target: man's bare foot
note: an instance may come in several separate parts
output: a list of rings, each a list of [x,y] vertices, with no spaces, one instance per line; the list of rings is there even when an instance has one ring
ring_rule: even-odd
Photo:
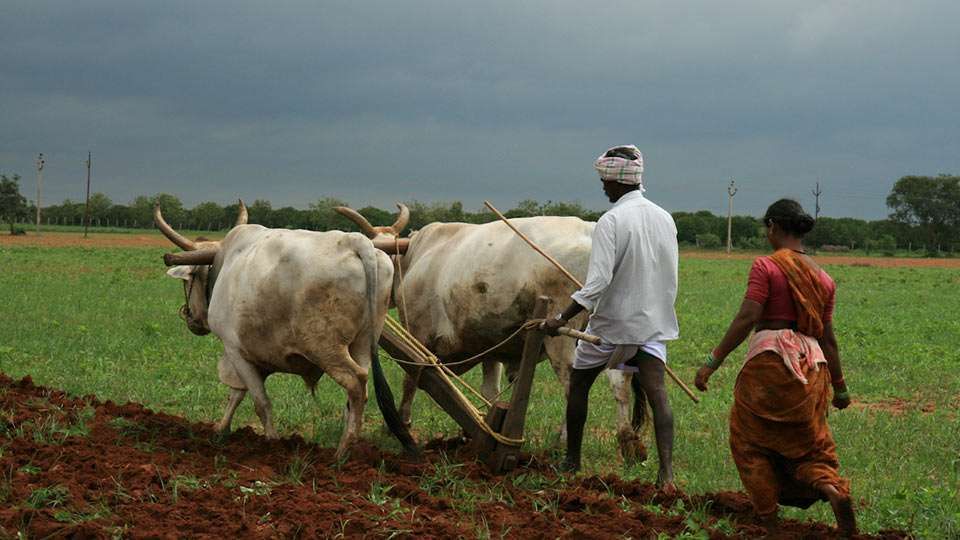
[[[667,497],[672,497],[676,496],[679,490],[678,489],[673,481],[662,483],[658,482],[657,485],[658,488],[663,495]]]
[[[557,466],[558,470],[562,473],[576,473],[580,471],[581,465],[579,459],[574,459],[566,458]]]
[[[824,486],[821,490],[828,498],[835,516],[839,533],[844,537],[851,537],[857,533],[857,529],[855,515],[851,498],[847,495],[843,495],[832,486]]]

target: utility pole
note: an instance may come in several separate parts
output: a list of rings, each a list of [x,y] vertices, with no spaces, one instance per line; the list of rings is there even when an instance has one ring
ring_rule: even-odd
[[[36,160],[37,176],[37,187],[36,210],[36,231],[39,236],[40,233],[41,211],[42,174],[43,168],[45,163],[43,153],[39,153]]]
[[[728,194],[728,215],[727,238],[726,252],[729,254],[732,248],[732,218],[733,198],[737,191],[734,180],[732,178],[727,190]]]
[[[815,219],[818,219],[820,210],[820,195],[823,193],[821,192],[819,179],[816,184],[816,188],[812,192],[815,197]]]
[[[91,163],[92,159],[91,152],[88,151],[88,158],[84,163],[86,167],[86,198],[84,216],[84,238],[88,238],[89,218],[89,206],[90,190],[91,168]]]

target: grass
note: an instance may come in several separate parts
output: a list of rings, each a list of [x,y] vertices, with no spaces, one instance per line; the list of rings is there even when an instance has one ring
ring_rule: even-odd
[[[900,400],[899,411],[883,406],[831,412],[830,423],[837,440],[843,473],[851,478],[862,528],[873,532],[885,528],[909,528],[922,537],[942,537],[960,534],[960,442],[957,432],[960,401],[960,276],[955,269],[827,266],[838,283],[837,327],[848,382],[857,401],[879,404]],[[219,419],[228,392],[217,380],[216,363],[222,348],[215,336],[193,337],[176,314],[183,297],[180,283],[164,276],[160,248],[16,247],[0,247],[0,302],[7,314],[0,318],[0,370],[15,378],[30,374],[36,382],[80,395],[95,393],[100,399],[141,402],[154,409],[209,423]],[[711,389],[696,406],[670,384],[676,427],[675,468],[680,486],[691,493],[741,488],[727,447],[727,421],[741,350],[711,379]],[[681,291],[677,303],[682,338],[669,346],[672,368],[690,382],[705,353],[714,347],[739,304],[750,261],[681,258]],[[278,375],[267,380],[277,426],[281,433],[297,432],[323,445],[333,447],[341,434],[344,393],[330,378],[322,378],[312,399],[298,377]],[[650,434],[644,435],[652,456],[644,465],[624,466],[617,455],[614,404],[606,383],[593,387],[584,456],[586,473],[612,473],[652,481],[658,468]],[[546,362],[538,367],[525,433],[530,449],[553,452],[563,413],[563,392]],[[414,426],[420,438],[454,434],[458,427],[421,392],[414,405]],[[365,412],[364,437],[395,451],[400,447],[383,432],[380,414],[371,398]],[[85,423],[79,419],[59,417],[56,425],[31,426],[53,443]],[[808,511],[784,511],[789,517],[832,521],[827,505],[817,505]],[[233,426],[259,425],[249,399],[239,407]],[[127,437],[142,440],[148,450],[151,437],[139,426],[120,423],[112,426]],[[384,364],[395,393],[399,394],[402,371],[384,356]],[[497,495],[439,481],[437,488],[491,498]],[[291,463],[285,480],[295,483],[308,463],[306,455],[301,463]],[[520,481],[532,485],[548,482],[532,474]],[[466,378],[479,385],[479,370]]]

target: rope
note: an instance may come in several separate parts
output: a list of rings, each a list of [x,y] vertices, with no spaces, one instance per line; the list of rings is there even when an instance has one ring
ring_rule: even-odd
[[[401,321],[406,329],[409,330],[409,323],[407,307],[405,302],[404,287],[404,280],[402,266],[400,259],[399,239],[399,234],[394,236],[395,241],[396,253],[394,260],[397,268],[399,280],[399,294],[400,298],[399,313]]]
[[[401,360],[397,360],[399,363],[424,367],[431,367],[438,368],[445,378],[449,379],[451,376],[477,397],[484,402],[485,406],[489,407],[491,404],[484,396],[465,381],[450,370],[434,355],[427,349],[397,322],[388,316],[385,322],[385,326],[391,326],[391,330],[399,337],[405,341],[407,345],[416,350],[427,362],[413,362]]]
[[[541,322],[545,319],[534,319],[526,322],[506,338],[495,345],[481,352],[466,359],[454,362],[442,362],[441,365],[446,367],[457,366],[473,362],[478,359],[501,347],[510,341],[523,331],[532,329],[538,327]],[[407,361],[395,359],[398,363],[426,367],[434,366],[432,364],[427,364],[416,362]]]
[[[403,341],[426,361],[418,362],[397,361],[402,363],[437,368],[440,375],[449,385],[451,389],[460,400],[464,409],[484,432],[499,443],[514,446],[520,446],[525,440],[506,437],[490,428],[476,408],[450,379],[451,372],[442,365],[439,360],[394,319],[388,315],[385,321],[385,330],[393,334]],[[455,378],[468,388],[479,395],[480,394],[454,374]],[[489,406],[492,405],[480,395],[481,399]]]

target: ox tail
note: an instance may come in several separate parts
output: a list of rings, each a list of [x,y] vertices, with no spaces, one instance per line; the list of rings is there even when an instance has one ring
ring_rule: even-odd
[[[363,265],[366,281],[366,293],[368,301],[368,321],[371,339],[370,350],[375,392],[377,403],[389,430],[401,443],[406,453],[416,456],[419,452],[416,443],[405,426],[397,409],[392,391],[383,371],[379,358],[379,332],[376,327],[378,286],[378,277],[379,271],[376,251],[371,242],[365,239],[363,247],[357,251]]]

